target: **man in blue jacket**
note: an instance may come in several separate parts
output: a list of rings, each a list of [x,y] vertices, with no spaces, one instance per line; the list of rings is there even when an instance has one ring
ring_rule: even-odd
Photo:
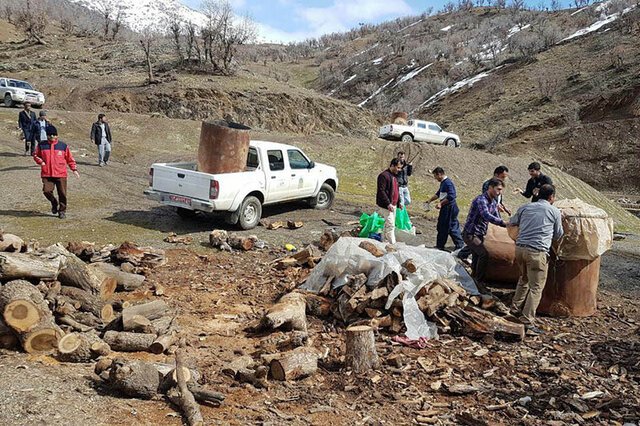
[[[444,171],[441,167],[436,167],[433,171],[433,176],[440,184],[439,189],[433,197],[426,202],[431,203],[432,201],[439,200],[435,208],[440,210],[437,225],[437,240],[436,247],[441,250],[444,250],[449,235],[450,235],[456,250],[462,248],[464,244],[461,233],[458,218],[459,210],[456,200],[456,192],[454,184],[446,175]]]
[[[39,118],[34,122],[32,126],[31,137],[31,143],[34,150],[42,142],[46,142],[48,139],[46,132],[47,126],[51,125],[47,117],[47,113],[44,109],[39,112]]]

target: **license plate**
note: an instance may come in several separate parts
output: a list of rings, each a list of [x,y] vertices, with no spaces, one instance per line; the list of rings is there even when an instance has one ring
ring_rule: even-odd
[[[169,195],[168,200],[172,202],[173,203],[185,205],[190,206],[191,204],[191,199],[187,197],[173,195]]]

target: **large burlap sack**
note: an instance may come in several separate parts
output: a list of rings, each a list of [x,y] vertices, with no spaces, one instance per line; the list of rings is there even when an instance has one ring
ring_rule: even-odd
[[[487,235],[485,236],[484,245],[489,254],[490,260],[487,269],[487,280],[491,281],[507,283],[517,283],[519,276],[519,270],[515,260],[515,241],[509,235],[506,229],[489,223]]]
[[[604,210],[590,205],[579,199],[565,199],[557,201],[553,204],[565,214],[563,222],[564,236],[558,241],[554,242],[554,250],[558,258],[564,260],[593,260],[611,248],[613,240],[613,221]]]

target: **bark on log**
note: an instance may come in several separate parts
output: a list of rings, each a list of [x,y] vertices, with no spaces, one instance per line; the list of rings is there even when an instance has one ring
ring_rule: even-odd
[[[0,348],[7,349],[11,349],[17,347],[19,342],[17,336],[9,326],[8,327],[1,316],[0,318]]]
[[[242,383],[248,383],[252,384],[255,388],[263,388],[268,389],[268,384],[267,377],[269,370],[269,368],[265,366],[258,366],[255,370],[246,368],[243,368],[238,371],[236,375],[236,380]]]
[[[252,249],[254,246],[254,240],[237,234],[230,234],[228,240],[228,244],[234,249],[247,251]]]
[[[385,252],[381,249],[371,242],[365,240],[365,241],[360,242],[359,247],[367,251],[376,257],[381,257],[385,255]]]
[[[64,334],[60,328],[54,323],[52,316],[50,319],[44,320],[33,328],[26,332],[18,333],[18,336],[24,350],[28,353],[49,352],[56,349],[59,340]]]
[[[15,235],[11,234],[3,234],[3,240],[0,241],[0,252],[24,252],[27,248],[27,244],[19,237]]]
[[[66,258],[60,256],[39,254],[7,253],[0,253],[0,280],[24,279],[31,280],[55,280],[66,262]]]
[[[331,312],[331,307],[333,303],[331,299],[324,297],[311,293],[305,294],[306,306],[307,312],[312,315],[321,317],[328,316]]]
[[[346,349],[345,364],[349,367],[356,373],[362,373],[378,367],[379,361],[375,345],[375,338],[372,327],[367,326],[354,326],[346,329]]]
[[[494,336],[499,339],[510,341],[520,341],[524,338],[525,332],[524,325],[519,323],[511,322],[488,312],[480,310],[469,305],[465,310],[457,306],[445,308],[445,312],[454,319],[454,322],[461,333],[473,338],[483,338],[486,336]]]
[[[131,317],[135,315],[140,315],[150,320],[154,320],[160,318],[165,315],[169,308],[168,304],[162,300],[156,300],[151,302],[132,306],[123,309],[122,313],[123,323],[127,321]]]
[[[178,339],[177,331],[172,330],[164,334],[157,337],[149,348],[149,351],[155,354],[161,354],[168,350]]]
[[[111,330],[105,333],[103,339],[113,350],[126,352],[147,351],[156,338],[155,334],[149,334],[125,332],[119,332]]]
[[[59,359],[66,362],[89,362],[104,353],[104,346],[106,343],[96,335],[92,333],[71,333],[62,337],[58,343]]]
[[[251,368],[255,363],[251,356],[245,355],[235,359],[229,363],[222,369],[222,373],[231,377],[235,377],[238,371],[244,368]]]
[[[154,330],[150,320],[145,317],[141,315],[134,315],[130,316],[123,316],[123,330],[127,332],[145,333],[152,334],[156,334],[155,330]]]
[[[176,401],[181,408],[187,419],[187,423],[192,426],[199,426],[204,424],[204,423],[200,409],[192,393],[188,389],[186,377],[183,368],[185,368],[184,356],[184,349],[179,349],[176,353],[176,366],[177,380],[178,384],[177,389],[178,393],[175,398]]]
[[[160,384],[161,375],[153,364],[141,361],[133,361],[120,358],[116,358],[111,365],[109,372],[109,380],[114,389],[119,391],[128,396],[146,399],[150,399],[156,395]]]
[[[92,293],[76,287],[66,286],[62,286],[59,293],[67,298],[72,302],[80,304],[80,309],[91,313],[102,320],[103,322],[107,323],[114,319],[113,306]]]
[[[210,404],[219,405],[223,402],[226,397],[225,395],[219,392],[203,389],[199,386],[193,382],[189,382],[187,385],[194,397],[199,403],[206,404]]]
[[[103,299],[109,298],[115,291],[117,284],[116,280],[107,276],[98,270],[91,269],[86,263],[63,247],[60,243],[45,248],[45,252],[63,255],[66,259],[66,266],[60,271],[59,278],[62,284],[82,289]]]
[[[212,247],[217,248],[222,246],[222,245],[227,243],[228,239],[228,234],[226,230],[213,230],[209,235],[209,241]]]
[[[283,354],[280,357],[271,361],[270,368],[271,376],[276,380],[284,381],[293,380],[315,374],[317,370],[318,353],[307,348],[300,348]]]
[[[145,278],[143,275],[128,273],[122,270],[113,264],[103,263],[96,263],[89,265],[90,268],[98,270],[107,276],[116,280],[118,291],[134,291],[143,285]]]
[[[304,295],[300,293],[294,292],[282,296],[278,302],[269,309],[262,321],[262,326],[269,329],[274,329],[281,328],[287,330],[292,330],[307,331],[306,310],[306,301]]]
[[[247,160],[249,149],[249,128],[240,124],[223,121],[202,122],[198,155],[198,171],[211,174],[240,172],[244,171],[247,165]]]
[[[33,285],[29,282],[24,280],[15,280],[9,282],[0,288],[0,310],[7,325],[17,332],[24,332],[29,330],[40,322],[44,318],[51,315],[49,308],[40,291]]]
[[[122,263],[127,262],[139,267],[145,267],[152,268],[164,265],[166,262],[165,251],[156,249],[149,247],[138,247],[137,245],[130,242],[124,242],[123,244],[112,252],[112,256],[117,262]]]

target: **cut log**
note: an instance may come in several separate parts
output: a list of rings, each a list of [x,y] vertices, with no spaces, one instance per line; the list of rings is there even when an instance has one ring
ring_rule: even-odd
[[[60,328],[52,321],[43,321],[39,324],[27,332],[18,333],[19,339],[25,352],[30,353],[49,352],[56,349],[59,340],[64,334]]]
[[[319,355],[316,351],[305,348],[298,348],[292,351],[283,353],[280,357],[271,361],[270,368],[271,376],[276,380],[283,381],[287,381],[305,377],[315,374],[317,370],[317,363]]]
[[[228,234],[226,230],[214,230],[210,232],[209,237],[209,241],[212,247],[216,248],[220,247],[228,242]]]
[[[200,409],[193,395],[189,390],[187,384],[186,376],[184,371],[185,367],[184,355],[184,349],[179,349],[176,353],[176,369],[178,386],[177,387],[178,393],[176,399],[177,403],[181,408],[187,419],[187,423],[192,426],[199,426],[204,424],[204,423]]]
[[[71,333],[62,337],[58,343],[59,359],[66,362],[88,362],[100,356],[105,353],[105,345],[108,349],[108,345],[104,342],[96,335],[92,333]]]
[[[187,386],[190,391],[198,402],[203,404],[207,404],[219,405],[223,402],[226,397],[225,395],[219,392],[204,389],[192,382],[188,382]]]
[[[56,279],[61,269],[65,266],[66,260],[63,256],[47,255],[40,253],[31,254],[21,253],[10,253],[4,252],[0,254],[0,280],[4,281],[16,279],[24,279],[36,281],[41,280],[48,280],[52,281]]]
[[[130,316],[123,316],[123,330],[130,332],[143,333],[156,334],[154,330],[150,320],[145,317],[141,315],[134,315]]]
[[[331,246],[340,238],[339,234],[332,229],[327,229],[321,237],[319,243],[319,245],[325,252],[328,251]]]
[[[292,255],[294,259],[296,259],[298,265],[303,265],[309,262],[309,259],[321,258],[322,254],[319,249],[314,246],[310,245]]]
[[[365,240],[365,241],[360,242],[359,247],[367,251],[376,257],[381,257],[385,255],[385,251],[381,249],[376,246],[376,245],[369,241]]]
[[[0,317],[0,348],[5,349],[12,349],[18,346],[19,342],[17,337],[11,328],[7,326],[2,317]]]
[[[482,338],[490,336],[509,341],[519,341],[523,340],[525,333],[524,324],[512,322],[496,316],[490,313],[471,306],[464,309],[457,306],[445,308],[445,313],[453,318],[458,330],[463,334],[473,338]]]
[[[88,332],[94,329],[94,327],[82,324],[71,317],[66,315],[64,315],[57,318],[57,322],[62,325],[67,325],[73,329],[82,333]]]
[[[287,227],[290,229],[297,229],[301,228],[304,224],[302,221],[287,221]]]
[[[229,363],[222,369],[222,373],[231,377],[235,377],[238,371],[244,368],[251,368],[255,363],[251,356],[245,355],[235,359]]]
[[[262,320],[262,327],[269,329],[274,329],[281,328],[285,330],[297,330],[306,332],[307,328],[306,313],[306,301],[304,295],[300,293],[294,292],[282,296],[278,302],[270,308]]]
[[[117,281],[113,278],[107,276],[100,271],[91,268],[79,258],[58,243],[45,249],[46,252],[57,254],[66,257],[66,265],[60,272],[59,279],[63,285],[79,288],[92,294],[98,296],[102,299],[106,299],[112,296],[116,289],[117,285]]]
[[[139,267],[154,268],[166,264],[166,258],[164,250],[160,250],[149,247],[138,247],[137,245],[130,242],[125,242],[111,253],[117,263],[122,263],[127,262]]]
[[[78,303],[81,310],[91,313],[106,323],[114,319],[114,315],[113,306],[109,303],[101,299],[97,296],[80,288],[67,286],[62,286],[60,290],[60,294],[66,297],[73,303]]]
[[[249,127],[236,123],[221,120],[219,121],[203,122],[201,128],[200,139],[198,151],[198,171],[212,174],[242,172],[247,168],[247,161],[249,150]]]
[[[126,352],[147,351],[156,338],[155,334],[134,333],[128,332],[119,332],[111,330],[104,334],[104,340],[113,350]]]
[[[331,299],[324,297],[311,293],[305,294],[306,306],[307,312],[312,315],[320,317],[328,316],[331,312],[331,307],[333,302]]]
[[[118,291],[132,291],[142,286],[146,278],[142,275],[125,272],[113,264],[105,263],[95,263],[90,265],[90,268],[97,269],[107,276],[116,280]]]
[[[346,347],[345,364],[356,373],[362,373],[378,367],[379,361],[375,345],[375,336],[372,328],[368,326],[354,326],[346,329]]]
[[[47,304],[41,292],[33,285],[29,282],[24,280],[15,280],[9,282],[0,289],[0,310],[7,325],[17,332],[24,332],[29,330],[40,322],[44,318],[51,315]]]
[[[128,323],[132,317],[138,315],[144,317],[149,320],[154,320],[163,317],[169,310],[168,304],[162,300],[156,300],[151,302],[132,306],[123,309],[122,314],[122,324]]]
[[[178,339],[178,335],[174,330],[164,334],[157,337],[149,348],[149,351],[155,354],[161,354],[168,350]]]
[[[23,252],[27,250],[27,245],[22,239],[15,235],[11,234],[3,234],[3,240],[0,241],[0,252]]]
[[[236,375],[236,380],[242,383],[248,383],[252,384],[255,388],[268,388],[268,384],[267,377],[269,370],[269,368],[265,366],[258,366],[255,370],[246,368],[243,368],[238,371]]]
[[[145,399],[151,399],[156,395],[160,384],[161,375],[155,367],[150,363],[139,361],[128,360],[121,358],[116,358],[113,361],[109,370],[109,379],[110,383],[115,390],[119,391],[128,396]]]
[[[247,238],[237,234],[229,234],[228,244],[234,249],[247,251],[253,248],[255,243],[253,239]]]
[[[87,263],[89,261],[96,251],[95,244],[87,241],[80,242],[68,242],[66,249]]]
[[[409,273],[414,273],[416,272],[418,268],[416,264],[413,259],[407,259],[401,266]]]

